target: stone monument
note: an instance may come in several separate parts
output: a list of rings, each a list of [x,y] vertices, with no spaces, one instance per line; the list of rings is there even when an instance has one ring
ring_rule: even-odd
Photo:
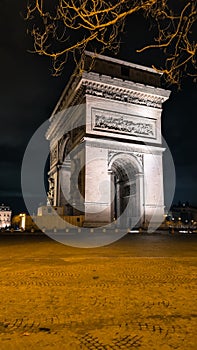
[[[50,119],[50,125],[46,136],[50,143],[51,158],[50,162],[48,202],[53,206],[64,207],[65,215],[85,215],[84,226],[89,227],[103,226],[113,222],[129,228],[151,222],[162,222],[164,213],[163,166],[162,161],[163,151],[161,133],[161,122],[162,104],[169,98],[170,92],[161,87],[161,74],[150,68],[138,65],[101,55],[95,55],[86,51],[84,61],[84,70],[79,74],[75,72],[71,77]]]

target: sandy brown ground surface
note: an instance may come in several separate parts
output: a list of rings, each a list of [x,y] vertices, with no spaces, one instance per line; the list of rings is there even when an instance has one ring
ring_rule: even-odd
[[[0,350],[47,349],[55,349],[59,350],[70,349],[82,349],[101,350],[114,349],[166,350],[171,349],[192,350],[197,349],[196,320],[197,309],[196,302],[196,247],[197,235],[188,234],[171,236],[167,234],[143,235],[130,235],[109,246],[92,249],[82,249],[65,246],[43,236],[30,237],[19,236],[15,238],[4,236],[0,237],[1,252],[0,259],[1,268],[0,279],[1,294],[0,325]]]

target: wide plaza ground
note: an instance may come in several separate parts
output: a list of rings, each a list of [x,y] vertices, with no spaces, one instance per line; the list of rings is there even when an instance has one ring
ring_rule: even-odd
[[[171,349],[190,350],[197,350],[197,326],[196,317],[197,313],[196,290],[197,234],[179,234],[157,233],[155,234],[128,234],[119,241],[105,247],[86,249],[74,248],[60,244],[43,235],[36,235],[0,236],[1,253],[0,258],[1,269],[0,280],[1,291],[0,330],[0,350],[46,349],[65,350],[69,349],[114,350],[118,349],[165,350]]]

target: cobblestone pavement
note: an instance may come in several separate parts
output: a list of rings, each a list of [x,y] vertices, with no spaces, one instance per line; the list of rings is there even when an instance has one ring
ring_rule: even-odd
[[[10,236],[0,236],[1,251],[0,262],[1,266],[0,281],[1,298],[0,321],[0,350],[42,349],[73,350],[83,349],[100,350],[134,349],[147,350],[169,349],[192,350],[197,349],[196,322],[197,307],[196,302],[196,235],[180,235],[156,234],[154,235],[128,235],[121,240],[109,246],[93,249],[80,249],[64,246],[43,236],[19,236],[15,238]]]

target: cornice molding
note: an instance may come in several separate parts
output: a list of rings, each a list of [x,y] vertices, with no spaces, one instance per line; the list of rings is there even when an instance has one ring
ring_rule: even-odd
[[[117,86],[109,85],[104,83],[96,82],[88,80],[83,80],[82,85],[84,87],[83,92],[87,95],[108,99],[120,102],[133,103],[131,104],[143,105],[149,107],[157,108],[162,109],[162,103],[166,102],[166,97],[148,93],[132,89],[125,88]]]
[[[79,103],[83,97],[84,93],[84,86],[86,89],[85,94],[91,93],[87,90],[89,90],[91,86],[90,84],[96,84],[95,87],[98,91],[97,96],[114,99],[114,96],[111,96],[111,92],[115,93],[116,95],[115,99],[121,101],[125,101],[122,96],[123,94],[129,97],[127,102],[131,103],[142,104],[149,106],[157,108],[161,108],[162,103],[168,99],[171,92],[168,90],[153,86],[134,82],[126,80],[92,72],[83,72],[81,77],[77,76],[73,77],[70,83],[64,91],[51,117],[52,120],[56,113],[69,106]],[[147,99],[146,105],[143,100]],[[89,89],[87,89],[87,85],[89,85]],[[103,88],[105,90],[101,93]]]

